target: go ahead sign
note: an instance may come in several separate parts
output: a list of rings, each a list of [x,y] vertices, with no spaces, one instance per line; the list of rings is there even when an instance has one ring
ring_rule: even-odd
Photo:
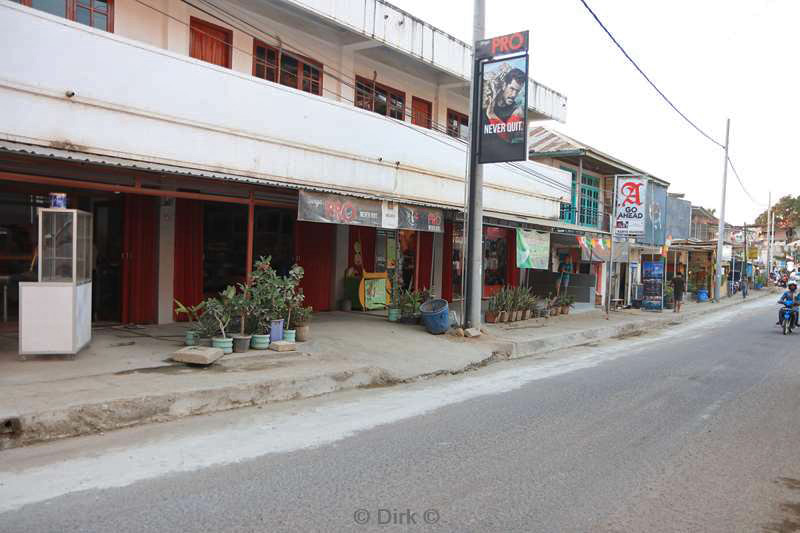
[[[646,198],[647,178],[640,176],[621,176],[616,176],[616,198],[615,233],[623,235],[644,235],[646,224]]]

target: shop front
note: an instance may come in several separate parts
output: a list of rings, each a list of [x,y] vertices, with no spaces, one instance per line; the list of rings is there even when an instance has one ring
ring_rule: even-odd
[[[332,256],[335,266],[327,271],[329,285],[333,299],[345,308],[363,311],[384,311],[402,292],[442,294],[444,242],[443,235],[447,231],[452,232],[452,225],[445,225],[443,210],[436,208],[410,205],[372,199],[306,191],[300,191],[298,203],[298,224],[309,224],[315,227],[325,226],[323,233],[330,232],[344,237],[337,240]],[[311,278],[321,285],[326,281],[312,274]]]

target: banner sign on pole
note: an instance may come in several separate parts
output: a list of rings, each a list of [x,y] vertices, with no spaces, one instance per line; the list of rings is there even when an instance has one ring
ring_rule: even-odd
[[[502,55],[516,54],[528,51],[529,37],[529,31],[524,31],[497,37],[482,40],[477,42],[475,46],[475,60],[483,59],[487,59]]]
[[[550,248],[550,234],[547,232],[541,232],[534,230],[525,230],[517,228],[516,233],[516,258],[517,268],[529,268],[546,270],[548,267]]]
[[[368,226],[389,229],[404,229],[433,232],[443,232],[444,222],[442,209],[403,205],[393,202],[306,191],[300,191],[298,199],[298,220],[314,222]]]
[[[646,205],[647,179],[640,176],[621,176],[616,176],[616,198],[615,233],[622,235],[644,235],[646,227]]]
[[[528,160],[527,145],[527,111],[528,55],[523,55],[486,62],[482,66],[481,111],[479,130],[479,164],[518,161]]]

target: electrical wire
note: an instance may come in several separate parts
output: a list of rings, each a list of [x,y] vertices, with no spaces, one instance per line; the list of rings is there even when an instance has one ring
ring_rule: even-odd
[[[607,35],[627,59],[669,106],[697,131],[707,139],[717,146],[724,149],[726,146],[715,139],[703,130],[678,108],[655,84],[639,66],[636,62],[627,52],[587,3],[586,0],[579,0]],[[767,205],[757,201],[748,191],[733,164],[732,160],[728,157],[727,161],[730,165],[733,172],[742,189],[752,202],[760,206]]]
[[[750,193],[745,186],[736,169],[734,165],[732,160],[728,156],[727,161],[731,168],[739,184],[744,192],[749,198],[753,203],[761,207],[767,207],[767,204],[762,203],[757,201]]]
[[[622,53],[641,75],[672,109],[676,112],[689,124],[697,131],[707,139],[719,147],[724,149],[724,145],[705,132],[690,119],[663,93],[643,70],[638,65],[622,46],[590,7],[585,0],[579,0],[584,6],[612,41]]]

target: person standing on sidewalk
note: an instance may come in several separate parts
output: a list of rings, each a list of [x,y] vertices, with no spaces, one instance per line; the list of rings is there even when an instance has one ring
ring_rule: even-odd
[[[557,279],[556,292],[556,297],[560,296],[560,292],[563,287],[565,294],[569,284],[570,278],[573,268],[572,258],[571,255],[567,255],[560,263],[558,268],[559,276]]]
[[[681,271],[679,270],[673,278],[671,283],[673,288],[674,301],[673,312],[680,313],[682,301],[685,290],[685,280],[683,276]]]

